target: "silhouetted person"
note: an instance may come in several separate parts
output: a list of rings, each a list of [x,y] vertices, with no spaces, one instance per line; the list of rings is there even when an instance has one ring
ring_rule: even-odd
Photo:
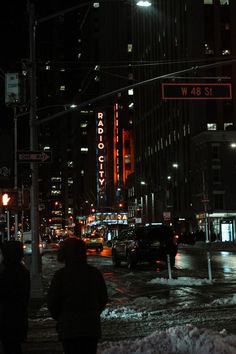
[[[22,354],[21,345],[24,342],[26,338],[28,329],[28,306],[30,294],[30,274],[29,272],[22,262],[23,254],[23,244],[18,241],[9,241],[1,245],[3,260],[0,270],[0,339],[3,348],[4,354]]]
[[[97,351],[97,344],[101,334],[100,314],[104,309],[108,300],[106,284],[101,272],[96,268],[87,263],[86,250],[86,246],[83,240],[74,237],[70,237],[61,243],[61,247],[58,253],[58,261],[65,262],[65,266],[56,272],[52,280],[48,293],[47,301],[49,310],[52,316],[57,322],[57,329],[60,341],[62,341],[65,354],[95,354]]]

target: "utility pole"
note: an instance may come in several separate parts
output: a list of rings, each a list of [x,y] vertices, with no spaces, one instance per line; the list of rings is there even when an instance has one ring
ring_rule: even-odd
[[[17,193],[18,189],[18,174],[17,157],[17,146],[18,142],[17,135],[17,109],[16,105],[13,106],[14,118],[14,188]],[[15,239],[17,239],[18,231],[18,209],[15,213],[14,217],[15,225]]]
[[[48,16],[36,20],[34,0],[27,0],[27,5],[29,20],[29,80],[30,102],[30,111],[29,113],[30,117],[29,121],[30,131],[30,151],[37,151],[38,147],[37,120],[37,103],[36,80],[36,28],[37,24],[43,23],[66,13],[72,12],[78,8],[90,5],[92,4],[88,3],[80,4],[75,6]],[[39,222],[38,199],[38,167],[37,162],[31,162],[31,174],[32,178],[30,194],[31,225],[32,239],[32,254],[31,277],[31,297],[35,298],[39,298],[43,297],[43,291],[41,271],[41,257],[39,253]]]
[[[202,172],[202,177],[203,193],[203,197],[202,202],[204,206],[204,210],[205,226],[205,231],[206,241],[208,244],[209,240],[209,232],[208,215],[208,202],[209,204],[208,196],[206,191],[205,174],[203,170]]]
[[[43,292],[41,272],[41,257],[39,253],[39,223],[38,200],[38,166],[36,162],[31,162],[31,175],[32,177],[30,195],[31,224],[32,242],[32,253],[31,276],[31,296],[34,298],[40,298],[43,296]],[[30,129],[30,150],[33,151],[37,150],[38,146],[38,141],[36,121],[37,102],[36,89],[36,38],[35,40],[36,30],[35,6],[33,1],[28,0],[29,28],[29,48],[30,52],[29,59],[29,75],[30,97],[30,117],[29,121]]]

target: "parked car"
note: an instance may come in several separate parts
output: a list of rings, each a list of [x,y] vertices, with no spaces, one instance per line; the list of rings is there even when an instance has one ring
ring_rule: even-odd
[[[96,233],[89,234],[85,234],[82,238],[86,244],[86,248],[89,249],[94,249],[98,252],[104,251],[103,250],[103,246],[104,240],[102,236],[99,233],[95,232]]]
[[[144,262],[153,263],[157,261],[162,261],[167,262],[168,256],[169,254],[171,267],[175,266],[175,258],[178,249],[177,242],[174,231],[168,225],[157,225],[153,225],[137,227],[122,231],[114,240],[112,246],[112,258],[114,266],[120,266],[121,262],[126,261],[129,269],[134,269],[137,263]]]

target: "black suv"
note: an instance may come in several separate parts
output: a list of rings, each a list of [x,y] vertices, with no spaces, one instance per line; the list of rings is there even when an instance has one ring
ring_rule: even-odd
[[[167,262],[168,256],[169,254],[171,267],[173,267],[175,263],[175,258],[178,249],[174,231],[168,225],[151,225],[147,226],[142,226],[128,229],[121,232],[118,237],[115,238],[112,245],[112,258],[114,266],[120,266],[121,261],[126,261],[129,269],[134,269],[138,262],[148,262],[153,263],[156,261],[162,261]]]

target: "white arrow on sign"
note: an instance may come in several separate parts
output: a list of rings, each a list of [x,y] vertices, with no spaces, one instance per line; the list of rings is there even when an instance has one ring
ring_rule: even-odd
[[[21,162],[41,162],[50,161],[51,159],[51,152],[47,153],[38,151],[39,152],[18,152],[18,160]]]

